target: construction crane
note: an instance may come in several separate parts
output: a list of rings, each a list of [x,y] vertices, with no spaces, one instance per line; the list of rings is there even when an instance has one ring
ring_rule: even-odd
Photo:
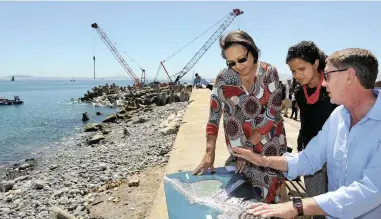
[[[141,79],[141,84],[143,84],[144,86],[145,82],[145,77],[146,77],[145,73],[145,69],[144,69],[136,62],[135,61],[135,60],[130,57],[126,52],[123,52],[127,57],[139,67],[142,72]]]
[[[171,76],[169,76],[169,74],[164,65],[164,62],[168,60],[170,58],[176,54],[174,54],[171,56],[166,60],[160,62],[160,65],[158,71],[158,73],[160,69],[162,66],[167,75],[170,82],[175,84],[192,69],[195,65],[208,50],[213,44],[222,34],[233,21],[236,17],[244,13],[242,10],[238,9],[233,9],[233,11],[229,13],[229,14],[225,16],[219,21],[217,23],[223,22],[219,27],[207,41],[192,58],[181,71]],[[177,76],[174,82],[172,82],[172,77],[175,77],[173,76]],[[192,40],[193,41],[199,37],[199,36]],[[204,33],[210,29],[211,28],[207,29]],[[176,52],[176,53],[183,49],[184,47],[183,48]],[[188,44],[186,46],[190,44],[188,42]],[[156,77],[155,80],[156,82]]]
[[[94,23],[90,26],[96,30],[101,39],[114,56],[134,82],[134,85],[140,87],[144,86],[145,80],[145,70],[141,68],[142,72],[141,80],[138,78],[129,66],[125,61],[123,57],[120,54],[114,45],[109,39],[104,31],[99,27],[97,23]]]

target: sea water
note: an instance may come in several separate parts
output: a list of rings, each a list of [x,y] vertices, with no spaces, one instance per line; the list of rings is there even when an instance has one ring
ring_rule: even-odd
[[[73,134],[78,133],[80,128],[85,124],[81,121],[82,113],[88,112],[90,118],[90,122],[101,122],[107,114],[114,113],[117,109],[106,107],[95,107],[90,104],[72,102],[72,98],[77,99],[81,97],[89,90],[95,86],[115,83],[121,86],[126,86],[133,83],[128,80],[76,80],[74,83],[69,80],[17,80],[13,82],[9,81],[0,80],[0,97],[5,97],[10,99],[17,95],[25,103],[22,105],[0,106],[0,165],[14,161],[32,157],[37,154],[52,149],[53,145],[60,143]],[[96,111],[104,113],[102,116],[96,116]]]

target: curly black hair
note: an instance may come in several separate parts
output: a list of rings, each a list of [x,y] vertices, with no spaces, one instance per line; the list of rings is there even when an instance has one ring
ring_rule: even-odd
[[[327,55],[325,55],[323,51],[318,48],[314,42],[310,41],[302,41],[295,45],[294,45],[288,49],[288,51],[286,59],[286,64],[291,60],[296,58],[301,59],[312,64],[314,64],[316,59],[320,60],[319,61],[318,71],[323,71],[325,67]]]

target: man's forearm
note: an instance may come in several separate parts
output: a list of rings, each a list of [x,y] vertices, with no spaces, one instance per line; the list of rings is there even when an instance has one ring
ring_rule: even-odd
[[[285,157],[280,156],[274,156],[268,157],[264,156],[263,159],[263,166],[267,166],[277,170],[283,171],[287,171],[288,169],[287,161]],[[255,145],[259,143],[262,139],[262,135],[256,130],[255,129],[253,133],[248,139],[248,141]]]
[[[327,215],[319,206],[314,200],[313,198],[304,198],[306,199],[302,199],[303,207],[304,216],[305,215]]]
[[[268,157],[264,156],[262,157],[263,161],[263,166],[278,170],[283,172],[287,172],[288,170],[288,163],[286,158],[282,156],[272,156]]]

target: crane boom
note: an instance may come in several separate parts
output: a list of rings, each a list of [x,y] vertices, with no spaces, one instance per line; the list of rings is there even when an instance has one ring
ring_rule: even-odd
[[[194,56],[180,72],[172,76],[178,75],[174,83],[176,83],[186,74],[190,71],[199,60],[207,51],[213,44],[222,34],[226,29],[233,21],[236,17],[244,13],[244,12],[239,9],[233,9],[233,10],[220,26],[208,40]]]
[[[142,84],[142,82],[140,82],[138,77],[136,76],[132,70],[125,61],[113,44],[109,39],[104,31],[99,27],[97,23],[94,23],[90,26],[96,30],[101,39],[108,48],[112,53],[117,60],[121,65],[137,86],[141,86]],[[145,73],[144,75],[144,80],[145,78]]]

